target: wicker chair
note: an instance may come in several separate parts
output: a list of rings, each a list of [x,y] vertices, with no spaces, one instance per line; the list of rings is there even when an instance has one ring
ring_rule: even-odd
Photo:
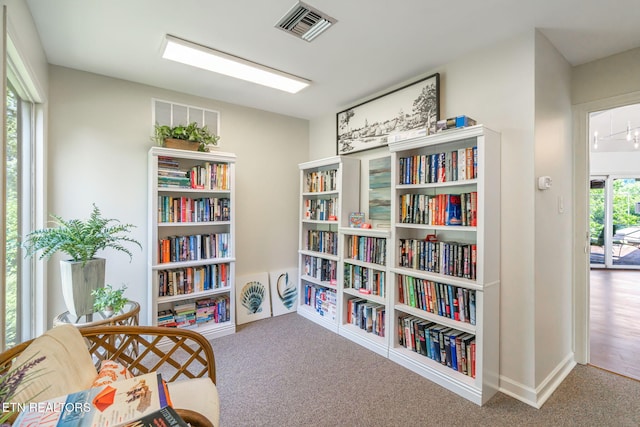
[[[202,335],[190,330],[148,326],[128,326],[112,325],[78,328],[86,342],[88,350],[96,366],[103,360],[109,359],[120,362],[135,375],[158,371],[168,383],[172,400],[176,400],[171,392],[172,384],[181,380],[208,377],[214,385],[216,381],[215,360],[211,344]],[[34,340],[30,340],[0,353],[0,373],[8,372],[13,362]],[[197,425],[210,425],[217,424],[218,420],[213,420],[210,424],[196,413],[188,410],[181,411],[178,406],[177,411]]]

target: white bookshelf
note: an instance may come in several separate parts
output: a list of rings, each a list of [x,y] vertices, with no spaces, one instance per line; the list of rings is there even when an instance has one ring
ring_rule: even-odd
[[[299,297],[297,313],[335,332],[338,331],[340,307],[338,279],[338,265],[342,252],[339,244],[338,227],[347,225],[349,213],[359,211],[360,164],[358,159],[337,156],[299,164],[300,178],[299,264]]]
[[[392,157],[392,229],[389,273],[390,309],[388,315],[393,333],[389,346],[390,359],[480,405],[488,401],[498,390],[499,356],[500,242],[500,134],[479,125],[389,144]],[[475,336],[475,378],[400,344],[400,331],[403,325],[424,325],[430,322]],[[451,181],[452,176],[445,182],[410,183],[400,176],[406,170],[404,158],[418,159],[440,153],[458,151],[470,147],[477,147],[475,160],[477,176]],[[471,194],[477,193],[477,222],[472,225],[447,225],[440,222],[415,224],[410,221],[425,222],[420,215],[407,219],[407,212],[421,209],[403,209],[402,202],[407,206],[407,200],[443,199],[447,195]],[[400,300],[412,285],[414,290],[435,289],[436,282],[449,296],[475,292],[475,325],[456,316],[429,312],[424,297],[416,293],[413,305],[408,302],[411,298]],[[462,257],[455,267],[449,263],[450,272],[430,264],[436,246],[444,253],[458,255]],[[473,244],[476,255],[474,277],[457,277],[466,271],[464,261]],[[424,242],[427,235],[435,235],[438,243],[428,246]],[[450,304],[449,309],[455,311],[459,309]],[[421,263],[419,253],[425,253]]]
[[[389,261],[389,230],[339,227],[339,234],[340,245],[342,252],[338,270],[339,294],[341,308],[340,313],[339,334],[387,358],[389,347],[389,337],[392,333],[389,321],[389,285],[390,287],[387,265]],[[371,307],[370,311],[373,315],[371,321],[371,330],[367,329],[367,313],[361,314],[350,305],[349,300],[354,305],[361,306],[360,310],[367,310],[367,306]]]
[[[235,333],[235,154],[219,152],[202,152],[152,147],[148,154],[149,215],[148,302],[148,324],[158,325],[158,311],[172,309],[177,305],[210,299],[217,305],[216,310],[217,318],[188,327],[210,339]],[[213,165],[212,169],[217,170],[218,181],[225,184],[207,185],[203,188],[166,187],[159,183],[159,158],[173,158],[179,170],[188,170],[198,166]],[[168,285],[164,280],[169,276],[183,278],[175,283],[173,292],[168,291]],[[160,240],[171,240],[169,253],[161,247]],[[221,213],[215,206],[228,210],[228,214]],[[212,240],[220,243],[204,245]],[[204,170],[203,176],[212,172]],[[212,208],[204,208],[205,203]]]

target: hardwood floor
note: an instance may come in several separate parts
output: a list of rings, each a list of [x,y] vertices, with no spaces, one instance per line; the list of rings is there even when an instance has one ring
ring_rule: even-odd
[[[640,270],[616,270],[592,269],[590,276],[590,364],[625,376],[640,380],[640,315]]]

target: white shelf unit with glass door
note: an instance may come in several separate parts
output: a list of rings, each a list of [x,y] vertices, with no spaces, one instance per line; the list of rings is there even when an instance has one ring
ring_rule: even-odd
[[[389,314],[394,336],[390,341],[389,358],[394,361],[479,405],[483,404],[497,392],[499,377],[500,223],[500,134],[479,125],[389,144],[392,155],[392,233],[390,273],[391,309]]]
[[[338,294],[338,265],[342,252],[339,245],[338,228],[347,225],[350,213],[359,211],[360,163],[358,159],[339,156],[299,163],[300,177],[299,265],[299,297],[297,313],[337,333],[340,305]]]

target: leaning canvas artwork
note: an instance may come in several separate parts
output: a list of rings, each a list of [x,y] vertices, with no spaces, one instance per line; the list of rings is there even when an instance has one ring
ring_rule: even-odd
[[[273,316],[276,316],[296,311],[297,307],[298,293],[297,289],[298,275],[298,268],[288,268],[290,269],[278,270],[270,273],[270,281],[272,308]]]
[[[268,281],[268,274],[264,272],[236,278],[236,304],[237,324],[242,324],[270,317],[271,313],[270,295]]]

